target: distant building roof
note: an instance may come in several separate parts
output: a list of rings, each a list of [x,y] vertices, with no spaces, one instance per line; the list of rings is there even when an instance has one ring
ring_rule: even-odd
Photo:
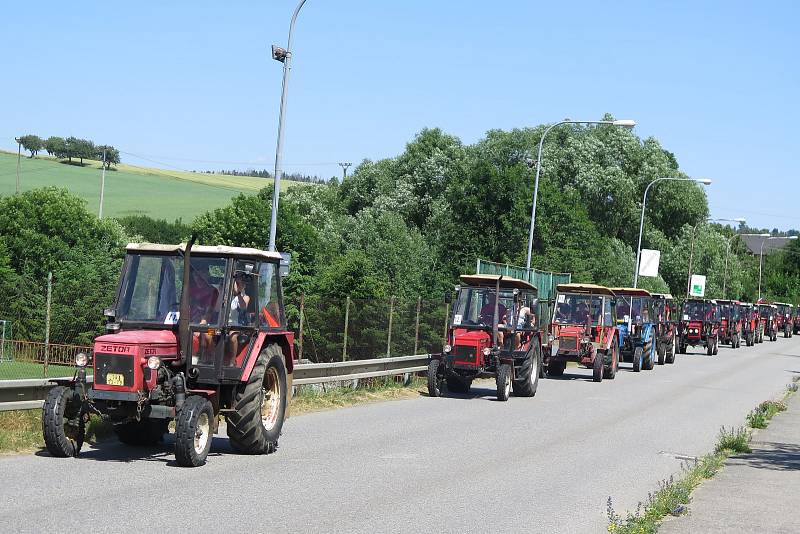
[[[782,249],[790,240],[784,237],[770,238],[763,237],[757,234],[741,234],[740,236],[742,240],[747,247],[749,252],[755,255],[759,255],[761,251],[762,241],[768,239],[763,246],[763,250],[766,255],[776,250]]]

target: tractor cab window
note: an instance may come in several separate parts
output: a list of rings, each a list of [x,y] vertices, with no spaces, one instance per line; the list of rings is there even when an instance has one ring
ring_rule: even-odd
[[[767,319],[771,317],[772,315],[772,311],[770,307],[768,306],[759,306],[759,313],[761,318]]]
[[[258,293],[258,289],[256,265],[254,261],[246,261],[238,260],[234,266],[233,281],[231,288],[231,293],[228,324],[232,326],[240,326],[251,327],[256,325],[256,297]]]
[[[261,326],[267,328],[281,328],[285,327],[285,319],[280,304],[280,287],[279,264],[271,262],[262,262],[259,268],[258,285],[258,301],[260,320]]]
[[[496,293],[494,288],[482,287],[462,287],[458,294],[454,309],[452,321],[453,326],[492,326],[496,300],[498,305],[498,326],[511,328],[511,324],[508,318],[509,312],[514,310],[513,293],[509,290],[501,290],[499,299],[496,299]]]
[[[603,326],[609,326],[614,324],[614,319],[612,309],[612,304],[611,299],[607,297],[603,299]]]
[[[121,289],[117,306],[117,318],[122,321],[168,324],[177,324],[181,292],[183,264],[182,259],[176,256],[128,254],[123,269]]]
[[[627,323],[629,319],[636,324],[650,321],[651,313],[649,299],[641,297],[634,297],[623,295],[618,297],[617,306],[617,321],[621,323]]]
[[[516,325],[516,330],[528,330],[536,328],[538,323],[538,300],[535,293],[531,292],[520,292],[517,299],[517,304],[514,313],[513,321]]]
[[[706,303],[698,301],[689,301],[684,304],[683,311],[683,319],[690,321],[702,321],[706,320]]]
[[[554,322],[561,324],[572,324],[585,325],[589,323],[595,326],[599,324],[603,314],[603,299],[599,296],[579,294],[569,294],[561,293],[557,295]]]
[[[720,304],[718,308],[720,312],[721,317],[726,319],[729,318],[732,306],[728,304]]]
[[[220,323],[220,313],[222,302],[221,297],[224,287],[227,260],[223,258],[192,257],[189,276],[189,293],[190,323],[216,325]]]

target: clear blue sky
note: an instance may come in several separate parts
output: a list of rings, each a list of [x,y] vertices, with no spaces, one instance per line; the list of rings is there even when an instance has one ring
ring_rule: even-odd
[[[798,167],[800,75],[797,2],[684,1],[674,2],[611,1],[535,2],[308,0],[298,20],[288,107],[284,169],[328,177],[341,172],[335,162],[394,156],[422,127],[439,127],[471,144],[489,129],[523,127],[563,119],[597,119],[607,112],[638,121],[637,134],[657,137],[690,175],[714,179],[708,191],[713,217],[746,217],[756,227],[800,228]],[[46,0],[35,3],[15,2],[4,6],[0,32],[4,63],[0,76],[0,147],[14,149],[13,136],[26,133],[84,137],[182,169],[273,167],[281,75],[280,64],[270,59],[270,43],[285,44],[294,0],[130,2],[69,2]],[[129,163],[145,163],[123,155]]]

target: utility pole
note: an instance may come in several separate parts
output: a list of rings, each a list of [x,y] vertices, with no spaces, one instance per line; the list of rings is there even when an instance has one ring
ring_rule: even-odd
[[[352,163],[348,162],[341,162],[338,164],[343,170],[343,181],[346,180],[347,173],[347,169],[351,166],[352,166]]]
[[[15,140],[18,144],[18,157],[16,171],[16,193],[19,193],[20,187],[20,169],[21,147],[21,142],[20,138],[15,138]]]
[[[102,218],[103,213],[104,193],[105,176],[106,166],[106,149],[103,150],[102,170],[101,183],[100,198],[99,211],[98,218]]]

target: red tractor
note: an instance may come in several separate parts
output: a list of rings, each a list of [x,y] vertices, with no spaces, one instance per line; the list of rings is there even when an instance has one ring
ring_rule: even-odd
[[[442,354],[431,356],[428,367],[428,392],[430,397],[440,397],[445,390],[462,394],[468,393],[474,380],[478,378],[495,378],[497,399],[507,401],[513,389],[514,396],[531,397],[536,394],[542,366],[542,340],[538,318],[538,289],[525,281],[497,275],[462,275],[450,319],[446,343]]]
[[[777,341],[777,306],[762,300],[759,301],[757,306],[762,326],[760,335],[762,343],[765,335],[770,341]]]
[[[741,336],[744,340],[747,346],[753,346],[756,341],[755,340],[758,329],[758,312],[754,308],[753,304],[749,303],[740,303],[740,316],[742,320],[742,327]]]
[[[792,310],[793,306],[791,304],[776,302],[777,312],[776,316],[777,320],[777,332],[783,332],[784,339],[792,337]]]
[[[680,352],[685,354],[688,346],[701,346],[705,348],[708,355],[716,355],[718,351],[720,319],[719,308],[716,301],[699,298],[688,298],[683,305],[679,330],[680,337],[679,344]]]
[[[722,300],[717,300],[721,317],[719,335],[721,344],[730,344],[732,348],[740,348],[743,328],[743,320],[741,314],[740,304],[738,301]]]
[[[678,317],[677,306],[672,295],[668,294],[652,293],[653,310],[656,318],[657,361],[660,366],[666,363],[671,364],[675,362],[675,355],[677,352],[677,319]]]
[[[194,237],[185,245],[128,244],[114,306],[106,311],[106,334],[96,338],[91,356],[83,353],[76,356],[77,369],[72,380],[58,380],[47,396],[43,410],[43,433],[47,450],[56,457],[79,456],[89,415],[95,413],[110,420],[119,439],[126,444],[145,446],[161,441],[171,420],[175,422],[175,457],[180,466],[204,465],[221,416],[225,416],[231,447],[244,454],[264,454],[276,450],[291,394],[293,362],[293,333],[286,329],[280,274],[281,254],[253,249],[222,246],[193,246]],[[93,382],[87,381],[87,368],[93,369]]]
[[[800,304],[793,307],[793,318],[792,322],[793,326],[792,330],[794,335],[800,335]]]
[[[608,287],[590,284],[558,284],[553,318],[550,328],[552,343],[547,363],[547,372],[549,376],[563,376],[567,361],[574,361],[587,368],[592,369],[594,382],[601,382],[603,378],[614,379],[619,366],[620,356],[620,335],[616,326],[615,295]]]

